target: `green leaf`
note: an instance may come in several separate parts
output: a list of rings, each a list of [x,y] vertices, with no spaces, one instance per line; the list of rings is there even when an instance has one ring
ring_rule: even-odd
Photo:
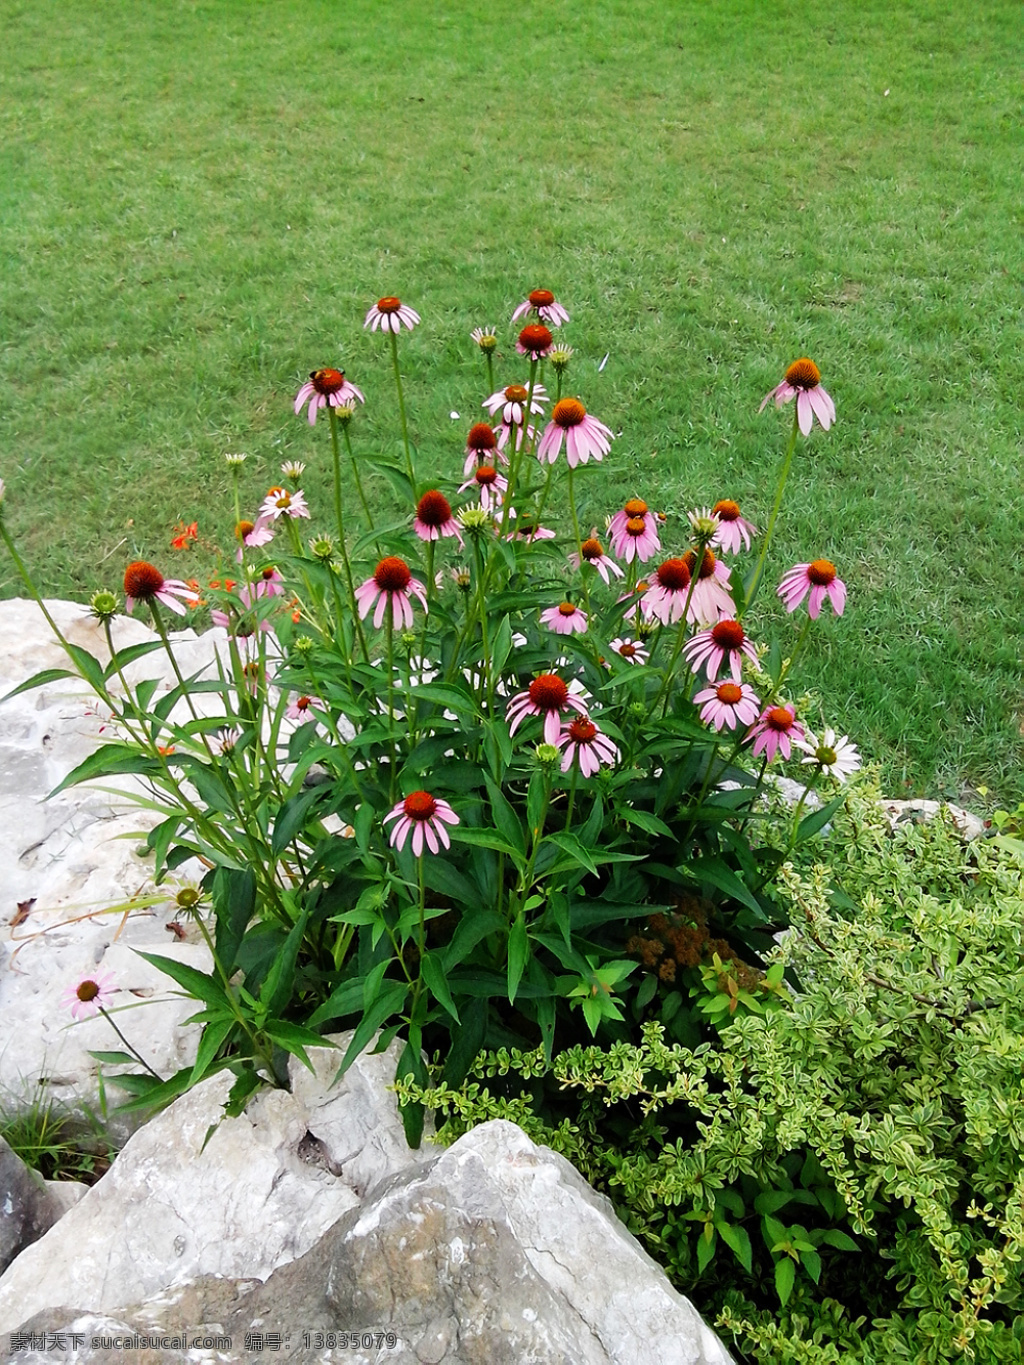
[[[53,668],[40,671],[12,689],[0,699],[0,704],[22,693],[47,684],[47,683],[77,676],[73,670],[59,668]]]
[[[423,978],[432,993],[446,1011],[459,1023],[459,1015],[452,998],[446,974],[445,965],[439,952],[430,951],[421,959],[421,967]]]
[[[153,776],[162,771],[156,761],[126,745],[114,743],[103,745],[92,753],[59,783],[49,795],[51,799],[65,789],[80,783],[114,775],[141,774]]]
[[[795,1283],[796,1267],[794,1262],[789,1256],[784,1256],[775,1263],[775,1282],[781,1305],[785,1306],[792,1292]]]
[[[293,990],[296,960],[304,936],[309,907],[303,909],[287,936],[284,945],[275,957],[260,990],[259,997],[261,1004],[265,1006],[269,1015],[278,1016],[283,1012],[291,998]]]
[[[752,1249],[749,1236],[744,1228],[723,1222],[718,1222],[716,1227],[723,1240],[734,1253],[748,1274],[752,1273]]]
[[[98,692],[105,693],[105,674],[103,665],[89,651],[65,640],[64,645],[66,651],[72,659],[81,676]]]
[[[267,1021],[263,1030],[274,1042],[299,1059],[315,1075],[315,1069],[304,1049],[308,1047],[323,1047],[334,1048],[336,1044],[305,1027],[275,1018]]]
[[[248,867],[240,870],[218,866],[212,880],[211,892],[216,918],[215,943],[217,954],[226,973],[230,975],[236,966],[237,954],[247,928],[255,913],[256,882],[253,870]]]
[[[755,1198],[754,1207],[758,1214],[770,1214],[778,1211],[793,1201],[793,1192],[784,1190],[769,1190],[761,1193]],[[774,1241],[781,1240],[777,1236]],[[781,1228],[781,1224],[777,1225]]]
[[[530,954],[530,950],[524,914],[520,912],[512,926],[509,936],[507,969],[508,997],[510,1003],[514,1003],[516,993]]]
[[[810,838],[825,826],[846,799],[846,792],[841,792],[827,804],[803,817],[798,827],[795,842],[798,844]]]
[[[279,810],[274,825],[270,851],[278,858],[294,839],[307,820],[310,810],[316,803],[325,799],[330,794],[330,784],[305,789],[285,802]]]
[[[698,1269],[701,1274],[713,1258],[716,1245],[715,1229],[712,1224],[707,1223],[698,1241],[697,1251]],[[710,1236],[706,1234],[710,1231]]]
[[[477,998],[463,1003],[460,1027],[452,1031],[452,1039],[442,1075],[442,1081],[453,1088],[461,1086],[474,1062],[483,1044],[486,1033],[489,1009],[487,999]]]
[[[560,849],[576,862],[593,874],[597,874],[598,868],[590,851],[583,846],[575,835],[568,831],[560,831],[547,836],[546,842],[552,843]]]
[[[140,1078],[151,1082],[146,1088],[136,1087],[135,1098],[117,1107],[117,1112],[123,1113],[141,1110],[162,1108],[170,1103],[189,1088],[192,1072],[192,1067],[185,1067],[163,1083],[155,1078]],[[116,1084],[126,1088],[125,1083],[129,1078],[125,1077],[108,1077],[108,1084]]]
[[[363,1008],[363,982],[361,978],[343,983],[336,987],[329,997],[315,1010],[308,1020],[308,1025],[314,1028],[333,1020],[341,1020]]]
[[[402,1008],[409,990],[407,983],[401,982],[392,982],[379,996],[357,1025],[339,1069],[334,1078],[334,1084],[344,1075],[350,1065],[365,1047],[381,1025]]]
[[[822,1235],[821,1242],[840,1250],[855,1252],[860,1249],[852,1237],[841,1231],[831,1228]]]
[[[623,805],[617,805],[616,812],[622,820],[628,824],[634,825],[650,833],[670,838],[675,838],[673,831],[666,823],[653,813]]]
[[[822,1266],[820,1255],[816,1251],[809,1249],[804,1249],[801,1254],[801,1264],[809,1273],[815,1284],[819,1284]]]
[[[104,1051],[90,1050],[88,1055],[101,1062],[113,1065],[134,1065],[138,1064],[138,1058],[122,1051]]]
[[[449,943],[442,950],[444,970],[448,971],[463,961],[482,939],[491,934],[503,931],[506,923],[505,918],[492,909],[481,907],[464,913]]]
[[[449,828],[449,834],[453,841],[491,849],[504,853],[516,862],[517,867],[524,864],[517,849],[513,846],[495,830],[478,829],[460,825]]]
[[[264,1083],[251,1064],[246,1064],[237,1074],[224,1107],[224,1117],[236,1117],[243,1112],[250,1096]]]
[[[543,826],[547,804],[547,780],[543,772],[538,769],[533,774],[530,780],[527,796],[527,820],[529,830],[534,841],[539,840],[543,833]]]
[[[232,1017],[223,1017],[204,1026],[197,1053],[196,1060],[189,1082],[190,1087],[195,1085],[205,1076],[217,1053],[235,1027],[237,1021]]]
[[[485,773],[485,780],[495,824],[501,834],[523,857],[526,852],[526,843],[521,821],[498,785],[490,775]]]
[[[490,664],[492,677],[497,678],[501,673],[512,647],[512,630],[509,616],[504,614],[490,642]]]
[[[753,894],[736,873],[719,857],[712,855],[696,859],[679,869],[686,877],[700,883],[706,883],[716,887],[754,911],[760,920],[765,918],[764,910]]]
[[[406,697],[412,700],[421,700],[437,704],[454,711],[462,717],[475,715],[476,703],[469,693],[453,685],[440,683],[429,683],[404,689]]]
[[[499,720],[484,722],[482,729],[485,755],[492,774],[499,781],[512,761],[513,745],[507,724]]]
[[[430,1078],[423,1061],[419,1040],[420,1031],[418,1027],[412,1031],[415,1035],[408,1040],[396,1067],[395,1080],[410,1077],[421,1086],[429,1086]],[[407,1142],[412,1149],[418,1149],[421,1143],[425,1116],[425,1107],[421,1101],[408,1101],[400,1105],[400,1109]]]
[[[135,950],[139,956],[170,977],[192,997],[218,1008],[230,1009],[230,1003],[221,985],[212,975],[208,975],[180,961],[160,955]]]

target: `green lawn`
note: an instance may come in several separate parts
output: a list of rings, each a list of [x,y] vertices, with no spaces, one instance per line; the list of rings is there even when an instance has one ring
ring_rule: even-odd
[[[398,434],[386,342],[361,330],[365,308],[382,293],[401,295],[425,320],[402,344],[411,424],[423,467],[456,479],[468,421],[487,390],[469,328],[507,320],[529,288],[551,286],[571,311],[572,387],[621,436],[604,465],[580,480],[593,522],[633,492],[675,516],[728,495],[764,524],[789,420],[756,408],[796,355],[813,355],[839,410],[836,428],[801,444],[771,568],[824,555],[834,559],[851,592],[846,616],[815,634],[803,670],[834,722],[884,765],[887,789],[960,796],[984,807],[977,785],[1013,802],[1020,796],[1021,714],[1019,307],[1019,6],[1006,0],[956,8],[938,0],[801,6],[718,0],[597,0],[593,3],[272,3],[91,0],[54,10],[4,0],[0,68],[0,462],[10,522],[47,593],[85,598],[142,554],[176,574],[209,572],[207,559],[170,556],[169,528],[182,517],[227,547],[233,522],[223,452],[247,450],[246,485],[255,505],[286,457],[308,460],[306,496],[327,510],[327,433],[291,415],[292,396],[311,367],[341,362],[369,399],[353,435],[367,453]],[[506,341],[500,382],[522,373]],[[1,563],[0,592],[20,591],[9,562]]]

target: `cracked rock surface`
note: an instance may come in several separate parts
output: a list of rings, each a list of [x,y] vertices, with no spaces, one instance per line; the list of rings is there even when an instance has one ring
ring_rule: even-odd
[[[190,1351],[184,1358],[233,1362],[259,1359],[245,1344],[272,1335],[280,1344],[275,1358],[298,1365],[337,1361],[355,1365],[602,1365],[725,1365],[732,1360],[719,1340],[615,1217],[610,1205],[561,1156],[535,1144],[514,1124],[498,1119],[474,1129],[450,1147],[385,1179],[361,1203],[334,1221],[305,1254],[274,1271],[265,1282],[204,1277],[174,1293],[110,1312],[102,1329],[83,1306],[41,1314],[22,1330],[61,1327],[82,1332],[219,1333],[232,1343]],[[330,1334],[392,1332],[395,1344],[355,1348],[331,1344]],[[72,1359],[97,1365],[111,1365],[122,1358],[109,1348],[84,1346]],[[155,1347],[131,1355],[141,1365],[183,1358]],[[42,1351],[18,1356],[23,1365],[70,1359]]]

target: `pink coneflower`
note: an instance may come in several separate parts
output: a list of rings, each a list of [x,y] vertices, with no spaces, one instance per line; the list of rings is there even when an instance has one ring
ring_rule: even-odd
[[[454,536],[462,546],[463,539],[457,523],[454,518],[450,504],[443,494],[436,490],[430,490],[421,497],[417,505],[414,529],[418,537],[425,541],[435,541],[441,538]]]
[[[730,593],[730,569],[709,549],[704,549],[697,580],[692,596],[688,619],[697,622],[714,622],[720,619],[733,617],[736,609]],[[692,574],[696,565],[696,552],[690,549],[683,558]]]
[[[155,602],[159,602],[173,612],[184,617],[187,606],[195,606],[199,601],[199,595],[182,580],[166,580],[156,567],[146,561],[136,561],[127,566],[124,577],[124,588],[126,596],[126,609],[130,615],[137,600],[151,605]]]
[[[538,525],[531,516],[526,516],[519,520],[513,530],[506,535],[506,541],[523,541],[530,543],[540,540],[550,540],[556,538],[556,531]],[[509,516],[515,517],[515,512],[513,508]]]
[[[459,493],[474,487],[480,492],[480,506],[485,512],[489,512],[501,506],[508,482],[498,471],[494,465],[484,464],[477,466],[470,478],[459,487]]]
[[[800,430],[806,437],[810,432],[815,415],[823,429],[828,430],[835,419],[835,407],[832,399],[821,386],[819,370],[815,363],[806,357],[792,363],[787,370],[783,381],[762,400],[759,411],[763,410],[770,400],[774,398],[777,408],[797,397],[797,419]]]
[[[76,983],[65,990],[61,997],[61,1005],[70,1009],[72,1015],[76,1020],[90,1018],[109,1008],[117,988],[114,983],[115,979],[111,974],[91,974],[83,977]]]
[[[686,643],[682,651],[696,674],[704,666],[709,683],[715,681],[724,662],[728,661],[732,678],[735,683],[740,683],[744,654],[752,663],[757,663],[757,653],[739,621],[732,619],[722,619],[710,628],[696,635]]]
[[[755,756],[762,752],[770,763],[780,749],[785,759],[791,758],[791,743],[803,739],[805,734],[804,726],[795,719],[795,709],[791,704],[767,706],[746,737],[753,740],[752,752]]]
[[[609,647],[621,657],[631,664],[645,664],[649,657],[649,652],[645,645],[640,641],[633,640],[619,637],[611,641]]]
[[[610,585],[610,579],[612,575],[620,578],[624,576],[624,572],[618,564],[605,553],[596,533],[580,544],[580,554],[569,555],[569,561],[573,568],[580,568],[583,563],[596,569],[606,584]]]
[[[380,329],[386,332],[398,333],[403,325],[411,331],[420,321],[420,317],[412,308],[402,304],[398,298],[389,296],[381,299],[367,311],[363,328],[370,327],[375,331]]]
[[[496,349],[498,344],[496,333],[496,328],[478,327],[471,330],[470,337],[487,356]]]
[[[438,854],[441,845],[450,849],[450,839],[445,825],[457,825],[461,821],[448,803],[423,790],[412,793],[397,804],[382,820],[386,824],[392,820],[398,820],[391,832],[389,844],[401,852],[411,830],[412,834],[412,853],[418,857],[422,855],[425,842],[431,853]]]
[[[310,518],[310,512],[301,491],[291,493],[282,487],[276,486],[270,489],[260,508],[259,519],[269,523],[284,515],[294,518]]]
[[[777,590],[788,612],[793,612],[810,592],[808,609],[811,619],[817,619],[826,596],[836,615],[843,615],[846,599],[846,588],[844,583],[838,579],[834,565],[831,561],[820,559],[810,563],[796,565],[784,575]]]
[[[563,601],[560,605],[547,609],[540,614],[540,621],[548,626],[556,633],[566,635],[574,633],[583,633],[587,630],[588,619],[585,613],[574,604],[568,601]]]
[[[655,570],[647,590],[641,600],[641,608],[647,619],[654,617],[666,625],[679,621],[689,598],[690,604],[689,619],[693,620],[693,598],[696,594],[690,592],[691,570],[684,558],[669,558]]]
[[[553,340],[550,330],[542,324],[530,324],[522,329],[516,344],[517,353],[528,355],[535,360],[542,359],[547,356],[553,344]]]
[[[318,698],[308,695],[301,695],[292,699],[285,713],[287,719],[295,721],[303,721],[315,719],[314,710],[326,710],[325,703]]]
[[[657,520],[642,499],[629,499],[622,510],[614,515],[609,524],[609,534],[614,553],[628,563],[636,559],[643,563],[650,559],[661,548],[657,530]]]
[[[494,454],[498,446],[498,439],[492,427],[486,423],[477,423],[470,429],[467,438],[463,476],[469,477],[476,466],[481,463],[490,464],[494,463]],[[507,466],[509,460],[503,454],[497,457]]]
[[[526,300],[515,309],[511,321],[515,323],[531,311],[535,311],[538,318],[550,326],[558,327],[569,321],[569,315],[563,306],[557,302],[553,293],[542,288],[531,292]]]
[[[358,605],[358,613],[361,620],[366,617],[372,604],[377,602],[373,623],[377,629],[382,623],[386,611],[390,606],[392,623],[402,629],[411,629],[413,622],[412,595],[417,597],[426,612],[427,604],[424,585],[412,577],[410,570],[403,560],[390,555],[379,562],[373,576],[358,587],[354,595]]]
[[[706,724],[713,725],[717,732],[725,726],[735,730],[738,725],[745,727],[752,725],[757,720],[760,701],[749,685],[735,682],[724,682],[699,692],[694,698],[694,703],[700,707],[700,718]]]
[[[259,516],[255,523],[245,520],[239,521],[236,525],[235,530],[236,538],[242,542],[236,554],[236,559],[240,564],[244,557],[244,549],[249,548],[257,548],[272,542],[274,538],[272,527],[273,520]]]
[[[295,399],[294,410],[297,415],[308,400],[308,420],[311,425],[315,424],[318,409],[326,407],[339,407],[351,404],[354,399],[365,403],[364,394],[345,377],[344,371],[331,368],[324,368],[311,372],[309,379],[301,388]]]
[[[512,384],[490,396],[481,406],[487,409],[493,417],[501,409],[501,421],[507,426],[521,426],[525,418],[527,399],[530,398],[530,413],[542,415],[547,396],[544,386],[535,384],[532,397],[525,385]]]
[[[573,468],[579,463],[586,463],[592,457],[599,462],[608,451],[614,435],[608,427],[589,414],[579,398],[563,398],[552,409],[551,420],[543,434],[537,449],[537,459],[553,464],[561,450],[564,438],[568,465]]]
[[[247,607],[261,597],[276,597],[285,595],[285,580],[279,569],[275,565],[267,564],[254,574],[252,585],[246,584],[240,590],[240,598]]]
[[[497,439],[499,451],[503,451],[510,441],[513,443],[513,448],[524,445],[524,438],[521,434],[525,432],[525,446],[535,446],[537,438],[536,428],[530,423],[523,426],[511,425],[503,422],[499,425]],[[503,462],[508,463],[507,457],[502,456]]]
[[[715,504],[711,514],[718,518],[719,526],[710,543],[711,547],[716,548],[728,553],[738,553],[741,548],[749,549],[752,536],[757,535],[757,528],[741,516],[739,505],[731,500],[721,500]]]
[[[562,773],[568,772],[575,760],[583,777],[588,777],[597,772],[601,764],[612,766],[618,761],[620,755],[618,747],[594,725],[586,714],[575,718],[566,725],[558,739],[558,747],[566,747],[561,766]]]
[[[555,746],[559,741],[561,712],[569,707],[585,715],[586,707],[582,700],[570,693],[568,685],[556,674],[543,674],[532,681],[528,689],[514,697],[507,706],[506,718],[510,723],[510,735],[514,733],[528,715],[544,716],[544,742]]]
[[[822,774],[827,774],[842,782],[861,767],[861,760],[857,748],[845,735],[838,739],[833,729],[826,727],[819,741],[809,730],[804,739],[794,739],[794,745],[805,753],[802,764],[816,766]]]

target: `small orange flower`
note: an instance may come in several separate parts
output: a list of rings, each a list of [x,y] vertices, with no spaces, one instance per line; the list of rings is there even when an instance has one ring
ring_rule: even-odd
[[[171,542],[171,547],[176,550],[183,550],[188,548],[198,537],[197,521],[187,524],[181,522],[175,527]]]

